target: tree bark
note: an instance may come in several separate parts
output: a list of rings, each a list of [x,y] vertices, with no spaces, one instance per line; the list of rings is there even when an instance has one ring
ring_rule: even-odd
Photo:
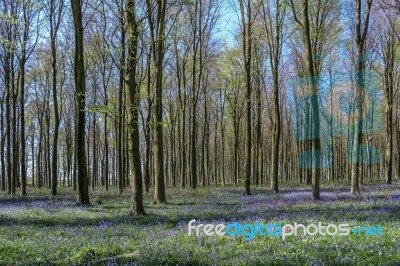
[[[129,43],[128,48],[128,56],[125,83],[125,89],[128,113],[128,122],[129,142],[130,168],[132,192],[131,203],[131,213],[135,215],[145,215],[143,203],[142,175],[139,136],[139,130],[138,119],[139,109],[140,93],[137,86],[136,77],[137,49],[139,35],[135,12],[135,0],[128,0],[126,12],[127,14],[127,23]]]
[[[78,187],[78,196],[77,205],[90,205],[88,186],[89,181],[88,178],[88,173],[86,157],[85,123],[85,96],[86,88],[85,75],[84,58],[83,37],[82,14],[82,0],[71,0],[71,4],[74,24],[75,32],[75,48],[74,69],[74,73],[76,96],[76,124],[75,128],[76,136],[76,156]]]
[[[246,162],[245,185],[243,195],[251,195],[250,188],[251,176],[251,172],[252,164],[251,166],[252,142],[252,134],[251,111],[251,63],[252,43],[251,26],[252,22],[251,11],[251,1],[249,0],[246,1],[246,8],[247,14],[245,14],[245,8],[242,0],[239,0],[240,6],[241,19],[242,31],[242,46],[245,65],[246,85],[246,119],[246,134],[247,138],[246,141]]]

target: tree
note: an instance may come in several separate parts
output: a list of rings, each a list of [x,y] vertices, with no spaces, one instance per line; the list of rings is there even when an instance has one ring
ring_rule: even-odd
[[[15,132],[14,122],[15,113],[12,115],[12,109],[15,105],[16,99],[14,91],[15,86],[14,81],[15,76],[14,73],[14,64],[16,41],[16,31],[14,22],[16,15],[16,6],[14,2],[10,3],[9,1],[3,1],[2,6],[2,12],[5,18],[1,21],[2,23],[1,31],[3,52],[2,54],[4,83],[5,99],[5,115],[6,131],[5,129],[6,137],[6,154],[7,190],[8,194],[15,194],[16,181],[13,169],[15,160],[11,160],[15,153],[12,150],[12,144],[16,144],[11,137],[12,132]]]
[[[127,13],[128,45],[128,57],[125,82],[126,83],[125,87],[127,103],[128,117],[129,147],[129,152],[131,159],[131,172],[132,200],[131,212],[135,215],[145,215],[143,204],[142,172],[141,167],[141,159],[139,145],[139,129],[138,122],[140,95],[139,90],[137,86],[136,75],[137,53],[139,36],[138,27],[135,11],[135,0],[128,0],[126,9]]]
[[[31,1],[23,1],[22,5],[23,15],[22,19],[23,25],[23,30],[21,44],[21,52],[19,60],[21,73],[20,78],[20,128],[21,134],[20,138],[21,146],[21,159],[20,157],[21,165],[21,195],[26,196],[27,171],[26,162],[26,146],[25,123],[25,89],[26,81],[25,83],[26,71],[26,63],[33,51],[36,45],[37,39],[31,47],[28,46],[31,33],[31,27],[34,19],[38,12]]]
[[[230,121],[232,124],[233,138],[232,142],[233,150],[233,173],[231,172],[233,179],[233,183],[237,186],[240,173],[240,158],[239,154],[240,150],[240,141],[241,123],[245,107],[242,103],[245,97],[241,88],[243,83],[245,83],[245,75],[242,74],[244,70],[241,66],[243,65],[243,59],[240,55],[240,50],[233,48],[225,51],[221,58],[222,78],[223,96],[221,90],[220,98],[227,102],[227,110],[221,113],[221,121]],[[225,113],[229,113],[229,120],[224,117]],[[222,158],[223,161],[225,158]]]
[[[273,85],[274,118],[273,135],[272,167],[271,188],[274,192],[278,192],[279,156],[279,152],[281,133],[281,116],[279,100],[280,80],[280,64],[282,52],[284,38],[283,34],[286,6],[281,0],[275,0],[275,3],[268,0],[263,3],[263,18],[269,54],[269,62],[272,73]]]
[[[304,46],[305,50],[307,81],[307,96],[310,96],[311,103],[310,104],[311,121],[304,125],[307,132],[312,132],[311,141],[312,154],[311,156],[312,174],[312,196],[314,200],[320,200],[320,175],[321,177],[320,160],[318,153],[321,149],[320,136],[320,124],[318,100],[318,88],[315,77],[313,56],[312,51],[309,15],[309,0],[302,0],[302,22],[298,19],[293,0],[290,0],[290,4],[293,12],[293,17],[297,24],[301,27]]]
[[[360,192],[359,184],[360,178],[362,156],[362,152],[360,147],[362,144],[362,125],[363,125],[361,117],[363,113],[364,89],[365,55],[365,45],[369,26],[369,22],[372,0],[367,0],[364,21],[362,15],[362,4],[361,0],[355,0],[356,24],[355,40],[356,44],[356,56],[355,75],[354,98],[354,102],[357,102],[354,110],[360,117],[354,116],[354,123],[352,144],[351,173],[351,194],[359,194]]]
[[[190,149],[190,164],[191,180],[190,184],[192,189],[196,189],[197,185],[197,154],[196,150],[197,140],[197,107],[199,94],[200,90],[199,81],[201,79],[202,67],[202,51],[201,47],[202,37],[202,25],[201,21],[202,15],[202,5],[204,4],[199,1],[195,1],[194,6],[194,10],[189,9],[191,27],[193,32],[192,39],[192,55],[193,59],[192,66],[191,94],[191,104],[192,102],[191,111],[191,120]],[[200,65],[199,69],[197,68],[198,60]],[[199,75],[196,75],[198,71]]]
[[[76,122],[75,129],[76,157],[78,185],[78,196],[77,205],[90,205],[88,186],[89,181],[88,177],[86,155],[85,126],[85,110],[86,106],[85,95],[86,90],[85,75],[83,39],[82,10],[82,0],[71,0],[72,13],[73,17],[75,33],[75,46],[74,69],[75,90],[76,104]]]
[[[124,176],[124,166],[123,161],[124,153],[123,136],[124,128],[123,124],[124,102],[123,94],[124,88],[125,65],[126,57],[126,25],[124,11],[124,0],[120,0],[118,7],[119,23],[119,28],[121,36],[120,41],[120,46],[119,69],[119,85],[118,100],[119,98],[118,107],[118,119],[117,146],[117,162],[118,180],[118,184],[119,192],[122,193],[124,188],[123,184]]]
[[[51,57],[52,91],[54,111],[54,121],[55,125],[54,128],[52,158],[52,172],[51,187],[52,195],[57,195],[58,169],[58,141],[59,135],[60,117],[58,104],[57,87],[57,36],[61,21],[63,17],[64,7],[64,0],[50,0],[47,16],[49,21],[50,27],[50,35]]]
[[[381,16],[380,26],[379,24],[378,40],[380,44],[380,53],[383,63],[381,74],[386,103],[386,137],[385,172],[386,183],[391,184],[392,182],[393,174],[394,140],[393,136],[394,128],[394,109],[393,111],[395,97],[394,88],[395,90],[396,74],[395,66],[398,65],[398,47],[400,39],[396,38],[396,21],[396,15],[390,10],[385,10],[385,7],[381,7],[386,16]]]
[[[251,1],[247,0],[245,5],[242,0],[239,0],[240,12],[241,20],[242,42],[242,50],[244,59],[244,63],[246,79],[246,119],[247,117],[246,126],[246,132],[247,136],[246,147],[246,164],[245,185],[245,189],[243,195],[251,195],[250,188],[251,176],[251,172],[252,164],[251,166],[252,138],[251,109],[251,67],[252,45],[252,26],[253,22],[252,13]]]
[[[154,132],[155,136],[154,141],[154,161],[155,167],[154,172],[155,186],[154,203],[166,203],[164,174],[163,133],[163,107],[162,102],[163,94],[162,96],[163,80],[163,63],[165,51],[165,26],[166,4],[166,0],[158,0],[156,6],[156,16],[154,21],[151,15],[148,16],[151,35],[151,41],[154,53],[153,62],[156,74],[156,80],[154,96],[155,105],[154,108]],[[150,0],[146,0],[148,12],[151,14],[153,8]]]

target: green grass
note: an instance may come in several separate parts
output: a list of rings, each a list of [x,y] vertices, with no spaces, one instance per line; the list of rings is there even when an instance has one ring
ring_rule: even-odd
[[[92,193],[92,198],[101,198],[103,205],[96,205],[93,199],[93,207],[83,208],[74,207],[75,193],[66,188],[61,188],[57,197],[51,197],[47,188],[42,191],[30,188],[28,197],[22,198],[0,194],[0,265],[13,265],[82,264],[93,261],[100,265],[114,262],[118,264],[141,265],[284,265],[400,265],[400,189],[398,183],[389,186],[374,184],[362,186],[363,192],[361,196],[350,196],[348,184],[325,185],[322,189],[322,202],[313,202],[308,188],[288,184],[277,195],[264,188],[252,189],[253,196],[243,197],[241,187],[200,188],[196,191],[168,188],[167,205],[153,205],[151,194],[145,196],[145,207],[148,215],[144,217],[133,217],[129,215],[130,197],[128,191],[121,196],[115,191],[105,192],[99,189]],[[247,242],[244,237],[216,236],[187,236],[187,224],[192,219],[201,220],[202,223],[227,223],[235,221],[255,223],[259,221],[266,223],[275,222],[311,224],[348,223],[352,226],[369,225],[379,225],[384,228],[384,236],[307,236],[290,236],[285,241],[277,237],[257,237]]]

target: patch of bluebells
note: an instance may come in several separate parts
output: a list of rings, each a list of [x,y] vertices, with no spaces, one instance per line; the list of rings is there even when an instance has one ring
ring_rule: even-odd
[[[398,233],[400,226],[400,191],[398,187],[382,185],[362,186],[362,196],[351,196],[346,186],[322,189],[322,200],[317,203],[312,201],[309,189],[302,188],[284,189],[276,195],[265,189],[255,189],[251,197],[241,197],[241,188],[226,187],[214,189],[200,189],[196,192],[175,190],[170,191],[169,205],[159,206],[150,204],[151,200],[150,195],[146,199],[146,209],[150,216],[136,218],[128,215],[129,199],[126,195],[107,198],[103,205],[86,208],[78,208],[74,206],[75,199],[71,197],[47,198],[10,199],[0,194],[0,239],[0,264],[50,264],[65,264],[82,263],[107,258],[105,265],[234,265],[275,264],[313,264],[320,265],[328,262],[332,264],[370,264],[375,261],[382,264],[395,264],[400,262],[400,244],[398,240]],[[254,223],[259,222],[295,221],[305,223],[346,221],[352,224],[374,224],[379,221],[385,229],[385,236],[380,238],[354,237],[341,238],[313,237],[293,237],[285,241],[264,237],[257,237],[250,241],[245,241],[243,237],[195,236],[187,236],[187,222],[194,218],[200,223],[228,223],[234,221]],[[121,259],[117,255],[134,253],[139,255],[126,259]]]

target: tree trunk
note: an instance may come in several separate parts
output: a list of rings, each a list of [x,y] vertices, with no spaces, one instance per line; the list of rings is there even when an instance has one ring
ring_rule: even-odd
[[[308,79],[308,84],[311,88],[310,94],[311,102],[311,121],[305,126],[309,129],[306,131],[312,132],[313,138],[311,141],[312,156],[311,160],[312,166],[311,170],[312,184],[312,196],[314,200],[320,200],[320,178],[321,172],[319,155],[316,153],[320,152],[321,147],[320,138],[320,120],[319,116],[318,95],[318,89],[315,78],[314,67],[310,35],[309,15],[308,0],[303,0],[302,12],[303,16],[303,36],[305,48]]]
[[[57,194],[58,168],[58,142],[59,132],[60,118],[58,105],[57,88],[57,51],[56,42],[57,34],[61,18],[61,13],[58,14],[56,25],[53,20],[55,15],[55,0],[50,0],[50,11],[49,15],[50,23],[51,52],[51,59],[52,81],[52,88],[54,111],[54,121],[55,123],[53,139],[52,164],[52,173],[51,192],[53,196]],[[60,12],[63,8],[61,3],[59,3]]]
[[[82,0],[71,0],[71,4],[74,24],[75,32],[75,48],[74,69],[74,73],[76,96],[76,125],[75,129],[76,135],[76,160],[77,168],[78,190],[78,196],[77,205],[90,205],[88,187],[88,177],[86,155],[85,125],[85,93],[86,89],[85,78],[84,55],[83,42],[82,10]]]
[[[252,164],[251,166],[252,142],[252,134],[251,111],[251,55],[252,51],[251,47],[252,43],[251,28],[252,21],[251,12],[251,1],[247,0],[246,3],[247,18],[245,18],[245,9],[242,0],[239,0],[240,2],[241,23],[242,27],[242,44],[244,60],[245,64],[246,86],[246,96],[245,94],[246,102],[246,133],[247,137],[246,142],[246,164],[245,183],[245,187],[243,195],[251,195],[250,188],[251,176],[251,172]]]
[[[143,203],[142,177],[139,135],[139,129],[138,120],[139,108],[140,94],[137,87],[136,76],[137,46],[139,36],[135,13],[135,0],[128,0],[126,12],[127,14],[127,23],[129,43],[128,56],[125,83],[125,90],[127,103],[128,117],[129,146],[130,164],[131,171],[129,171],[131,175],[132,196],[131,199],[131,213],[135,215],[145,215]]]
[[[163,118],[162,101],[163,73],[164,45],[165,20],[166,6],[166,0],[161,0],[157,2],[157,36],[155,54],[156,79],[155,94],[154,118],[155,122],[154,131],[155,136],[154,141],[154,159],[155,187],[154,202],[155,204],[162,203],[166,203],[164,172],[164,156],[163,151],[164,147],[163,142]],[[149,4],[148,9],[152,8]]]
[[[355,126],[353,129],[351,168],[351,194],[359,194],[360,190],[359,186],[360,180],[360,174],[362,174],[362,170],[360,166],[362,166],[362,155],[361,151],[362,139],[362,119],[361,115],[363,114],[364,86],[364,74],[365,66],[364,57],[366,36],[368,31],[370,9],[371,9],[372,0],[367,1],[366,14],[362,31],[361,0],[356,0],[356,48],[357,46],[355,73],[354,100],[359,102],[355,107],[355,113],[359,113],[360,117],[354,117],[354,122]]]

